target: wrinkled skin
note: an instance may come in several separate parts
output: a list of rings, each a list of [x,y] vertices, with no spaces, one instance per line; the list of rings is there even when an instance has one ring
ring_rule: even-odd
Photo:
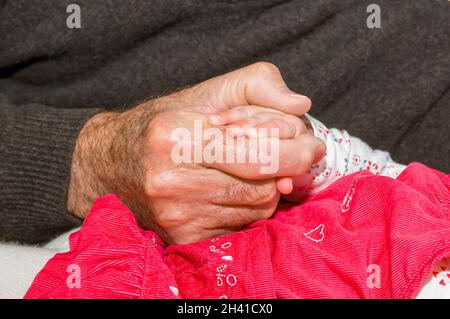
[[[188,243],[228,233],[234,231],[251,222],[271,217],[281,196],[276,184],[288,176],[295,176],[303,173],[324,155],[325,149],[322,142],[306,132],[304,127],[294,125],[297,129],[284,128],[288,138],[280,138],[280,168],[272,174],[260,174],[260,163],[175,163],[171,157],[171,152],[175,142],[171,133],[177,128],[186,128],[192,132],[194,120],[202,120],[204,128],[213,126],[216,119],[212,115],[236,108],[250,105],[275,109],[291,117],[280,125],[292,122],[292,115],[300,116],[309,110],[311,103],[308,98],[290,91],[275,66],[267,63],[258,63],[209,80],[169,95],[148,101],[121,113],[110,112],[98,114],[88,121],[81,132],[74,152],[68,198],[68,209],[78,216],[85,217],[95,197],[113,192],[132,209],[142,227],[157,231],[166,243]]]

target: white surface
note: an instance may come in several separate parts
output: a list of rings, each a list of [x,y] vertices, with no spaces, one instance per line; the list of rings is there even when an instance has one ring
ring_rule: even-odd
[[[439,264],[435,265],[432,273],[418,294],[416,299],[450,299],[450,258],[442,260]]]
[[[46,245],[42,247],[18,245],[7,243],[0,243],[0,299],[17,299],[23,297],[37,274],[45,265],[49,259],[53,257],[56,253],[68,251],[69,247],[68,240],[70,233],[78,229],[75,229],[60,236]]]

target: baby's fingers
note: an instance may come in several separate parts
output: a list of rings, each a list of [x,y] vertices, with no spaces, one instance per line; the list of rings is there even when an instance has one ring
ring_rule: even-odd
[[[244,129],[246,135],[250,137],[264,137],[264,135],[271,137],[277,137],[281,139],[289,139],[293,138],[297,135],[297,131],[296,127],[289,123],[283,120],[279,119],[272,119],[265,122],[259,123],[251,127]]]
[[[240,121],[244,120],[256,114],[261,113],[269,113],[273,114],[277,113],[284,114],[279,111],[273,109],[250,105],[246,106],[242,106],[236,107],[232,109],[227,110],[218,114],[212,115],[208,118],[211,125],[226,125]]]
[[[210,124],[215,125],[226,125],[228,124],[237,122],[249,117],[251,115],[248,107],[238,107],[231,109],[218,114],[212,115],[209,118],[209,120]]]
[[[298,117],[282,113],[264,112],[260,112],[250,117],[232,124],[231,127],[243,128],[244,134],[250,137],[262,137],[266,136],[273,137],[277,137],[281,139],[290,139],[306,132],[307,129],[303,121]]]

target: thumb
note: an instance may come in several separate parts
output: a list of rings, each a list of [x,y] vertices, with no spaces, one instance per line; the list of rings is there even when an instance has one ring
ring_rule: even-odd
[[[292,193],[293,189],[293,181],[292,177],[280,177],[282,178],[277,178],[276,183],[277,188],[280,193],[284,195],[288,195],[288,194]]]
[[[287,86],[279,70],[275,65],[265,62],[259,62],[248,66],[209,80],[201,84],[206,86],[207,92],[211,92],[208,97],[212,106],[218,109],[214,111],[220,111],[238,106],[247,105],[255,105],[272,108],[287,113],[300,116],[309,111],[311,104],[311,100],[305,96],[291,91]]]

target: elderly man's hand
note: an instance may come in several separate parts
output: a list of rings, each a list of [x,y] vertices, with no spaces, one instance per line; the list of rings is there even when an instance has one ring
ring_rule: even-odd
[[[71,178],[68,195],[68,209],[79,217],[85,216],[96,197],[112,192],[119,196],[135,214],[142,227],[155,230],[168,243],[188,243],[233,231],[253,221],[270,217],[276,207],[280,195],[276,187],[275,178],[279,176],[293,176],[305,172],[313,162],[317,161],[323,156],[324,146],[319,140],[307,134],[300,134],[294,139],[280,140],[279,155],[279,169],[269,174],[259,174],[259,163],[207,163],[203,161],[192,163],[178,163],[173,159],[172,152],[174,146],[173,133],[176,128],[184,128],[192,132],[195,119],[202,122],[205,128],[209,125],[206,116],[239,106],[254,105],[272,108],[294,115],[304,114],[310,107],[310,100],[289,90],[276,67],[267,63],[258,63],[204,82],[187,89],[143,103],[123,113],[101,113],[89,120],[81,131],[73,156]]]

